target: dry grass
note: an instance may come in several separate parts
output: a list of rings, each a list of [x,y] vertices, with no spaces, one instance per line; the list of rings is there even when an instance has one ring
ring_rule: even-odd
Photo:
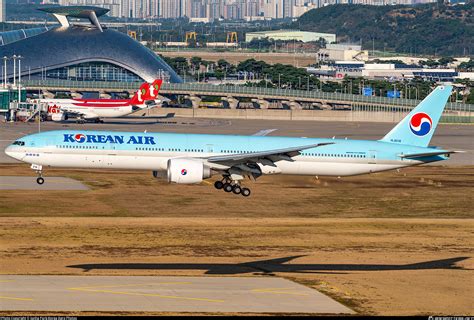
[[[310,177],[279,176],[263,177],[255,183],[248,181],[244,184],[252,188],[253,194],[249,199],[215,190],[207,181],[199,185],[170,185],[162,181],[156,181],[149,172],[65,170],[47,170],[46,177],[56,175],[72,177],[92,186],[93,190],[76,192],[64,191],[29,192],[25,198],[24,191],[4,191],[0,193],[0,216],[64,216],[165,217],[309,217],[317,218],[326,217],[351,217],[389,218],[400,217],[465,218],[472,217],[474,212],[474,200],[470,196],[474,191],[474,169],[470,167],[457,168],[435,167],[419,167],[406,169],[399,173],[391,172],[339,179],[333,178],[324,178],[320,180]],[[0,175],[34,175],[28,166],[2,165],[0,169]]]
[[[147,172],[75,171],[48,170],[47,175],[63,175],[79,179],[93,187],[91,191],[48,191],[40,192],[0,191],[0,271],[9,274],[150,275],[275,275],[285,277],[320,290],[362,313],[390,315],[397,314],[471,314],[474,288],[472,249],[474,245],[473,193],[474,177],[473,168],[418,167],[405,170],[352,178],[315,180],[303,177],[266,177],[252,185],[253,195],[248,199],[216,191],[210,185],[184,186],[169,185],[155,180]],[[0,175],[33,175],[26,166],[0,166]],[[459,257],[452,263],[433,263],[424,268],[406,267],[411,264]],[[281,265],[270,265],[254,261],[299,256]]]

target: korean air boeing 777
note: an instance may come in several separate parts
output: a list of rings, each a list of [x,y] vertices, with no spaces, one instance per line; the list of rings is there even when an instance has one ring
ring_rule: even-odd
[[[6,154],[21,161],[32,164],[31,168],[38,172],[38,184],[43,184],[42,171],[44,167],[135,169],[152,171],[155,177],[162,177],[173,183],[184,184],[196,184],[215,175],[221,175],[223,179],[215,182],[215,188],[249,197],[250,189],[242,187],[240,182],[248,177],[256,179],[263,175],[279,174],[325,176],[349,176],[389,170],[439,161],[446,160],[453,151],[432,147],[429,144],[452,90],[452,86],[439,86],[386,135],[380,140],[374,141],[284,137],[195,134],[97,131],[52,131],[29,135],[16,141],[5,150]]]

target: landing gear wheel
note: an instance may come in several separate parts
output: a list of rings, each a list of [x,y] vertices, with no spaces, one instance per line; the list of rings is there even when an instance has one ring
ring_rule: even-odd
[[[241,194],[245,197],[246,197],[250,196],[251,192],[250,189],[246,188],[244,188],[241,190]]]
[[[233,188],[232,192],[235,194],[240,194],[242,190],[242,189],[239,185],[235,185]]]
[[[224,187],[224,183],[221,181],[217,181],[214,183],[214,187],[219,190],[223,188]]]
[[[44,184],[44,178],[40,177],[38,177],[36,181],[37,183],[37,184],[41,185]]]
[[[231,184],[227,183],[225,183],[223,187],[223,189],[225,192],[229,192],[228,193],[233,191],[233,186]]]

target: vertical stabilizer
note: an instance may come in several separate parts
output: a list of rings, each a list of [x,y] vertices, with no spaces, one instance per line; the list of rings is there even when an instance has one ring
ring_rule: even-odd
[[[452,86],[448,85],[443,86],[439,86],[434,90],[416,107],[383,138],[379,141],[394,143],[410,145],[423,147],[427,147],[429,144],[440,119],[452,91]]]
[[[147,83],[143,83],[139,89],[135,94],[129,101],[130,105],[144,105],[145,103],[146,97],[148,94],[149,88],[149,84]]]
[[[156,79],[149,87],[149,91],[148,89],[147,94],[144,98],[146,100],[153,100],[157,99],[163,81],[160,79]]]

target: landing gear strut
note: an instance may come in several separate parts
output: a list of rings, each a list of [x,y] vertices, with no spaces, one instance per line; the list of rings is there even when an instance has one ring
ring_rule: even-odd
[[[225,191],[227,193],[241,194],[242,196],[246,197],[250,196],[251,192],[250,189],[241,187],[238,182],[230,180],[228,177],[224,177],[222,181],[217,181],[213,184],[216,189]]]
[[[42,176],[42,165],[31,164],[31,169],[35,170],[38,176],[38,178],[36,180],[37,184],[41,185],[44,184],[44,178]]]

